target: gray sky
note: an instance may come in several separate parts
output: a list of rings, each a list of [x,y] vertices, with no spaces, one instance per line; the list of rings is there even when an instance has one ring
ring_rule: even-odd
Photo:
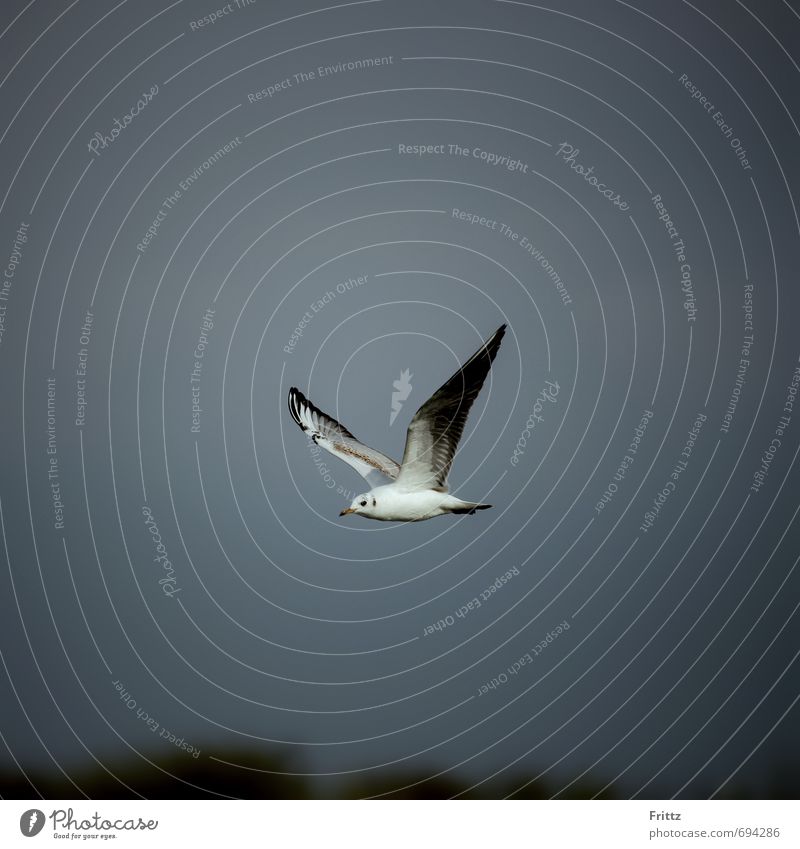
[[[62,6],[46,1],[14,23],[4,57],[6,197],[0,215],[6,281],[0,359],[3,452],[2,687],[5,771],[122,764],[175,755],[182,770],[224,752],[287,751],[306,773],[371,778],[388,769],[484,778],[544,774],[557,792],[583,773],[621,795],[707,795],[723,787],[765,788],[779,770],[796,768],[797,451],[800,425],[792,405],[800,350],[789,316],[797,315],[797,215],[786,187],[798,182],[788,60],[745,11],[708,3],[644,8],[571,0],[550,10],[479,1],[298,6],[287,1],[256,3],[198,27],[211,8],[199,2],[126,4],[98,23],[103,3],[76,6],[22,57]],[[413,411],[504,321],[509,330],[469,422],[449,480],[456,495],[495,504],[490,512],[407,525],[337,517],[364,482],[334,458],[314,454],[288,414],[285,395],[294,384],[363,440],[399,459]],[[783,6],[757,10],[779,39],[798,26]],[[411,388],[391,425],[393,385],[406,370]]]

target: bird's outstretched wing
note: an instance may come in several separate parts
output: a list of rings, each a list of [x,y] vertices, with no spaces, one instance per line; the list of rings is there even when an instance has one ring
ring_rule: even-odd
[[[412,420],[407,433],[405,448],[397,483],[404,488],[410,490],[446,487],[446,481],[470,408],[480,391],[501,343],[506,328],[503,324],[456,373],[419,408]]]
[[[388,483],[396,479],[400,471],[398,463],[381,452],[363,444],[349,431],[337,421],[323,412],[313,404],[296,388],[292,387],[289,392],[288,401],[289,410],[294,420],[313,441],[355,469],[373,487]]]

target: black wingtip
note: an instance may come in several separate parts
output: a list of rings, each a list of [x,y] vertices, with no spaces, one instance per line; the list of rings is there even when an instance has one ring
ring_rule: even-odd
[[[494,360],[503,338],[507,327],[507,326],[504,322],[484,344],[483,350],[488,354],[490,360]]]
[[[305,398],[301,392],[295,387],[291,387],[287,398],[289,411],[294,421],[302,428],[304,427],[299,416],[298,406],[304,402]]]

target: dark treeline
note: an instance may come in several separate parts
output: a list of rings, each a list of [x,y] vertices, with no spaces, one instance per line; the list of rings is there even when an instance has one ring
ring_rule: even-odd
[[[250,751],[220,752],[197,760],[176,755],[170,758],[119,762],[61,771],[18,770],[7,768],[0,770],[0,797],[7,799],[115,799],[137,798],[154,799],[237,798],[247,799],[362,798],[376,796],[417,799],[480,798],[549,799],[627,798],[623,788],[603,789],[607,782],[600,777],[583,777],[571,784],[569,779],[536,778],[519,773],[497,777],[476,785],[476,779],[452,773],[435,777],[428,773],[400,770],[369,771],[323,780],[300,774],[302,770],[293,758],[276,753]],[[774,772],[766,785],[752,786],[746,781],[730,782],[716,798],[760,798],[789,799],[798,797],[798,769],[788,765]],[[693,792],[685,798],[707,798],[716,788],[710,787],[706,793]],[[664,797],[671,795],[668,788],[664,788]]]

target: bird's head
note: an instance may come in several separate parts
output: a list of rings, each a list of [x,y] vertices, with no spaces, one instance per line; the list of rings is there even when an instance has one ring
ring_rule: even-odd
[[[371,515],[377,505],[377,501],[374,495],[368,494],[361,494],[354,499],[349,507],[340,512],[340,516],[351,514]]]

